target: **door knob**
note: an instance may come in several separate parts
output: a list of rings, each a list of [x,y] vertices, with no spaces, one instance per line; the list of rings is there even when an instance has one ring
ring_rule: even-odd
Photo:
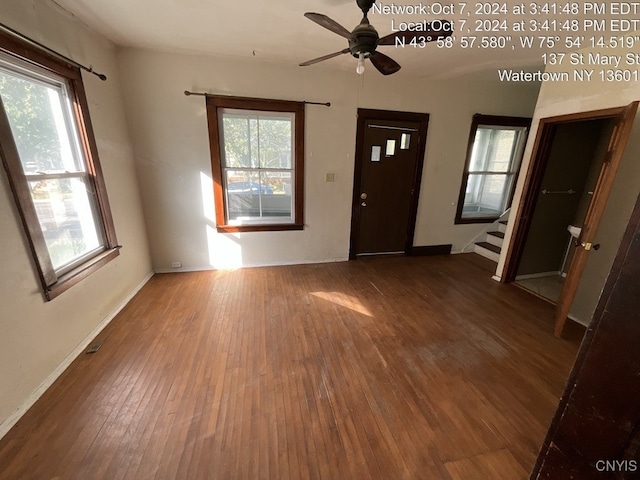
[[[368,197],[367,193],[362,193],[360,196],[360,197],[362,200],[366,200]]]
[[[577,240],[573,243],[578,247],[582,247],[587,251],[592,250],[590,249],[597,250],[600,248],[600,244],[595,244],[588,242],[581,242]]]
[[[361,205],[362,207],[366,207],[367,206],[366,202],[362,202]]]

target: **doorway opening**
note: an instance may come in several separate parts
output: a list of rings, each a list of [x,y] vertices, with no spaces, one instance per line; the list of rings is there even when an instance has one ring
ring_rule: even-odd
[[[634,102],[628,106],[541,119],[516,223],[506,262],[504,282],[513,282],[556,304],[555,333],[559,337],[574,300],[589,256],[600,249],[596,235],[630,132],[639,102]]]
[[[615,121],[611,118],[599,118],[562,123],[553,126],[554,131],[541,183],[536,192],[536,201],[521,257],[517,267],[515,283],[554,303],[558,302],[567,271],[576,248],[575,241],[579,238],[584,222],[608,148]]]
[[[365,256],[397,254],[410,254],[413,244],[419,194],[426,144],[429,114],[362,109],[358,109],[358,117],[350,246],[349,259],[354,259]]]

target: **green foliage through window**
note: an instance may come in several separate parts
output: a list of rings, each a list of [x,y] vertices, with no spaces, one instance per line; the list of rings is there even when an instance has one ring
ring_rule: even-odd
[[[60,139],[57,131],[51,102],[50,87],[0,71],[0,93],[3,103],[11,124],[13,136],[26,172],[63,170],[62,163]]]

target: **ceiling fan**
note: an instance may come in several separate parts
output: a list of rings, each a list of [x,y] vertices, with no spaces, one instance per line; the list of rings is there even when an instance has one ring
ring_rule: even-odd
[[[301,66],[307,66],[349,53],[359,60],[356,70],[359,75],[365,72],[365,60],[369,59],[377,70],[384,75],[390,75],[400,70],[401,66],[388,56],[377,51],[377,46],[391,46],[396,45],[396,39],[404,39],[404,42],[410,42],[415,39],[427,42],[450,36],[452,32],[451,21],[436,21],[430,31],[398,31],[380,38],[375,28],[370,23],[367,15],[376,0],[356,0],[359,7],[363,13],[363,17],[359,25],[351,32],[332,19],[322,14],[309,12],[305,13],[305,17],[325,28],[349,40],[349,47],[337,52],[333,53],[299,64]],[[432,24],[427,24],[429,29]]]

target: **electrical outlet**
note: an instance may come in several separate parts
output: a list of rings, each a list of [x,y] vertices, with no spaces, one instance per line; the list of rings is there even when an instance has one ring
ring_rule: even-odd
[[[335,173],[326,173],[326,182],[335,182]]]
[[[182,263],[180,262],[172,262],[171,266],[173,267],[171,268],[182,268]]]

